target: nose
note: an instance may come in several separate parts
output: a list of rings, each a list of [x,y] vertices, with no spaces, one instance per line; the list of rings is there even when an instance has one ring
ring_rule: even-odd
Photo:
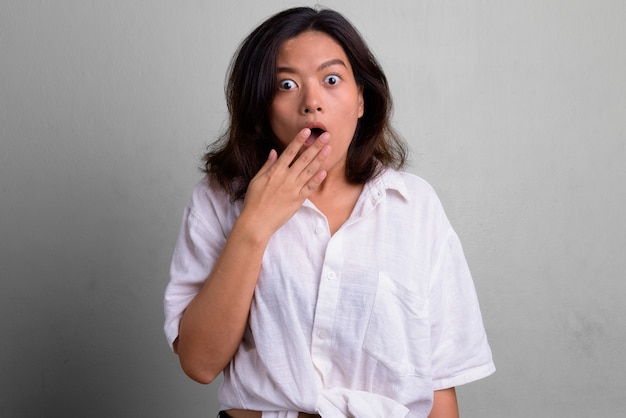
[[[318,88],[313,86],[307,86],[304,91],[302,103],[302,109],[303,113],[307,114],[315,112],[322,112],[323,108],[320,93]]]

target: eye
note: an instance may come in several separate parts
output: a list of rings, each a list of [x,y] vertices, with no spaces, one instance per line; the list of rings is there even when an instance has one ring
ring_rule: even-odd
[[[337,75],[332,74],[325,77],[324,82],[329,85],[333,86],[339,83],[340,81],[340,77]]]
[[[291,90],[297,87],[297,86],[296,82],[290,79],[285,79],[280,81],[279,81],[278,85],[280,90]]]

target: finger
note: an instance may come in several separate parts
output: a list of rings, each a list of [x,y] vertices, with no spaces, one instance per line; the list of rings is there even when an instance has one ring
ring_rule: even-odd
[[[318,189],[318,188],[327,176],[327,173],[324,169],[313,176],[304,186],[301,190],[301,197],[304,199],[308,198],[314,191]]]
[[[313,161],[315,158],[326,145],[330,140],[330,135],[328,132],[324,132],[321,136],[314,141],[311,145],[307,147],[292,165],[297,169],[299,165],[301,170]]]
[[[297,175],[300,178],[304,177],[303,181],[308,181],[310,177],[317,173],[323,162],[330,153],[330,147],[328,143],[330,140],[330,134],[327,131],[318,138],[306,149],[302,153],[292,165],[292,169]]]
[[[294,170],[300,170],[296,179],[302,184],[307,183],[315,176],[321,172],[322,165],[325,159],[327,158],[331,151],[331,147],[323,143],[322,142],[321,147],[316,153],[310,161],[308,161],[309,155],[305,156],[304,154],[300,156],[292,168]],[[297,162],[299,166],[295,166]]]
[[[294,161],[298,155],[299,151],[309,138],[311,134],[311,130],[307,128],[303,128],[296,136],[287,146],[283,151],[278,159],[279,164],[286,166],[290,166]]]

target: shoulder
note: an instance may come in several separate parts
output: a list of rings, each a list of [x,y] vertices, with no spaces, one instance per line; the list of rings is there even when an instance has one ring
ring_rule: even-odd
[[[424,179],[414,174],[406,172],[390,169],[386,169],[381,175],[378,180],[378,187],[384,190],[387,203],[392,206],[395,213],[405,213],[414,222],[422,224],[429,224],[433,227],[440,230],[447,230],[449,227],[449,222],[441,202],[434,188]]]
[[[409,202],[420,205],[427,204],[433,204],[440,205],[440,201],[433,187],[424,179],[414,174],[402,171],[398,171],[393,169],[385,169],[377,180],[382,188],[389,194],[394,192]]]
[[[229,207],[237,206],[237,201],[233,201],[227,191],[212,181],[205,175],[194,187],[192,193],[191,204],[195,206],[202,207],[208,205],[221,205]]]
[[[207,177],[203,177],[193,188],[192,195],[187,207],[190,215],[206,226],[216,221],[219,223],[234,221],[240,210],[241,202],[237,201],[233,202],[227,192],[217,185],[213,184]]]

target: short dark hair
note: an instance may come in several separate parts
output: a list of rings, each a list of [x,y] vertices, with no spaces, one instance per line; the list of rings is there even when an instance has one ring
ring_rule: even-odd
[[[265,162],[271,149],[283,150],[284,146],[276,138],[269,124],[269,112],[276,90],[277,59],[280,48],[284,42],[308,31],[317,31],[328,35],[341,45],[351,64],[356,82],[362,89],[364,101],[364,114],[358,121],[356,131],[348,151],[346,167],[346,178],[350,183],[363,184],[375,176],[385,167],[400,168],[404,166],[407,155],[407,145],[392,128],[389,120],[392,107],[392,101],[386,77],[381,67],[360,34],[346,18],[334,10],[299,7],[279,12],[262,23],[243,41],[231,62],[226,90],[227,104],[230,116],[230,126],[205,153],[203,170],[210,179],[225,189],[234,201],[244,196],[250,181]]]

